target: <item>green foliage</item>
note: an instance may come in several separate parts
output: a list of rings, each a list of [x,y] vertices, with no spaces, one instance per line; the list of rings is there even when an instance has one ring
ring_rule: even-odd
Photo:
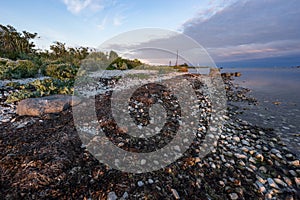
[[[6,86],[14,87],[17,91],[9,95],[6,101],[7,103],[11,103],[22,100],[22,99],[52,95],[57,94],[73,94],[74,90],[74,81],[72,80],[47,79],[46,79],[44,80],[37,80],[31,83],[21,85],[21,84],[14,83],[10,83]]]
[[[20,60],[16,61],[6,61],[5,65],[1,64],[0,65],[0,79],[15,79],[26,78],[35,77],[37,74],[39,69],[37,65],[31,61],[27,60]]]
[[[36,38],[37,34],[38,33],[30,33],[26,31],[18,32],[17,31],[14,27],[9,25],[5,26],[4,26],[0,24],[0,57],[3,57],[8,58],[13,60],[20,59],[24,59],[30,57],[30,55],[34,53],[35,52],[34,48],[35,46],[33,42],[30,41],[35,38]]]
[[[66,47],[66,43],[56,42],[54,44],[50,46],[51,53],[46,51],[46,54],[41,53],[41,56],[43,56],[49,59],[58,61],[60,63],[69,63],[75,65],[80,65],[80,61],[86,58],[89,54],[89,48],[85,47],[78,47],[74,48],[70,47]]]
[[[66,79],[74,79],[78,71],[79,67],[76,66],[71,64],[51,64],[46,67],[46,75],[51,76],[51,77],[63,80]]]
[[[118,69],[122,70],[131,69],[138,67],[142,65],[142,62],[137,59],[132,60],[126,59],[119,57],[117,58],[111,62],[107,69],[109,70]]]

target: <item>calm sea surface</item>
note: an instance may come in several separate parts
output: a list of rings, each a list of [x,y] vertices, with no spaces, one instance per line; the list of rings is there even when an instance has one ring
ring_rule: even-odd
[[[280,136],[282,140],[286,142],[291,150],[300,156],[300,68],[229,68],[227,69],[222,69],[222,72],[241,72],[243,76],[235,78],[235,82],[241,86],[251,89],[250,95],[256,98],[259,104],[257,106],[251,105],[241,105],[245,111],[240,117],[254,124],[265,127],[274,128],[276,134]]]

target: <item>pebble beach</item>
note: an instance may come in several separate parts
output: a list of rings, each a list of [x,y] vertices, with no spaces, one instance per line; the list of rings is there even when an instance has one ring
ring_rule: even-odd
[[[227,113],[222,116],[224,122],[213,150],[204,157],[199,157],[199,147],[207,128],[204,124],[199,126],[192,144],[182,157],[166,167],[156,171],[139,174],[122,172],[111,168],[95,159],[82,143],[77,133],[73,120],[72,109],[68,109],[58,114],[35,117],[18,116],[15,111],[17,106],[4,103],[7,96],[13,89],[2,86],[1,103],[0,164],[0,188],[2,199],[47,199],[51,198],[68,199],[108,199],[112,200],[121,199],[233,199],[284,199],[288,200],[300,198],[300,159],[296,152],[291,150],[288,142],[280,137],[272,127],[260,126],[241,117],[241,111],[248,112],[240,108],[245,104],[253,106],[259,102],[255,97],[249,95],[250,90],[234,82],[240,77],[222,76],[226,89],[227,105]],[[112,140],[121,147],[128,150],[134,147],[118,138],[123,132],[112,123],[102,123],[117,136],[111,136]],[[102,94],[104,101],[98,101],[96,107],[103,108],[108,108],[109,102],[104,100],[110,97],[109,91]],[[190,81],[202,82],[201,76],[187,76]],[[198,95],[199,101],[206,105],[207,100],[200,92]],[[99,116],[104,113],[102,109]]]

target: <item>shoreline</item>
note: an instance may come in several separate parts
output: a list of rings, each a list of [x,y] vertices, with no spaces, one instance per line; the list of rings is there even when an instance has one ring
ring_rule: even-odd
[[[214,152],[210,153],[202,159],[198,158],[196,146],[200,144],[201,138],[197,138],[193,147],[188,151],[179,160],[163,169],[153,172],[142,174],[130,174],[111,169],[100,163],[83,147],[74,127],[71,108],[59,114],[43,118],[31,117],[20,117],[14,116],[11,123],[2,123],[3,130],[0,134],[0,147],[1,155],[0,160],[1,184],[1,193],[6,199],[17,198],[32,199],[51,198],[105,198],[116,199],[116,197],[126,199],[135,199],[147,197],[151,199],[167,198],[218,199],[269,199],[273,198],[286,199],[300,198],[300,168],[299,157],[289,151],[285,144],[274,133],[271,129],[256,126],[238,118],[238,108],[229,104],[226,121]],[[224,78],[228,97],[235,101],[254,103],[255,100],[247,97],[247,89],[235,86],[230,78]],[[25,125],[17,128],[21,124]]]

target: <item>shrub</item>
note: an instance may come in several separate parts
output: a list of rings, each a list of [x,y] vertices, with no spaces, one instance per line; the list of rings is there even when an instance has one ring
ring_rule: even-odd
[[[40,97],[57,94],[73,94],[74,90],[73,88],[74,84],[74,80],[66,80],[54,79],[50,78],[50,79],[41,80],[37,80],[31,83],[25,84],[24,85],[18,84],[9,83],[7,86],[15,87],[16,91],[9,95],[6,101],[7,103],[11,103],[19,101],[23,99],[36,97]]]
[[[51,77],[63,80],[66,79],[74,79],[78,71],[79,67],[75,66],[76,65],[66,64],[49,64],[46,68],[46,75],[51,76]]]
[[[27,78],[34,77],[37,75],[39,67],[31,61],[27,60],[20,60],[18,61],[6,61],[5,65],[0,64],[0,79],[14,79]]]

